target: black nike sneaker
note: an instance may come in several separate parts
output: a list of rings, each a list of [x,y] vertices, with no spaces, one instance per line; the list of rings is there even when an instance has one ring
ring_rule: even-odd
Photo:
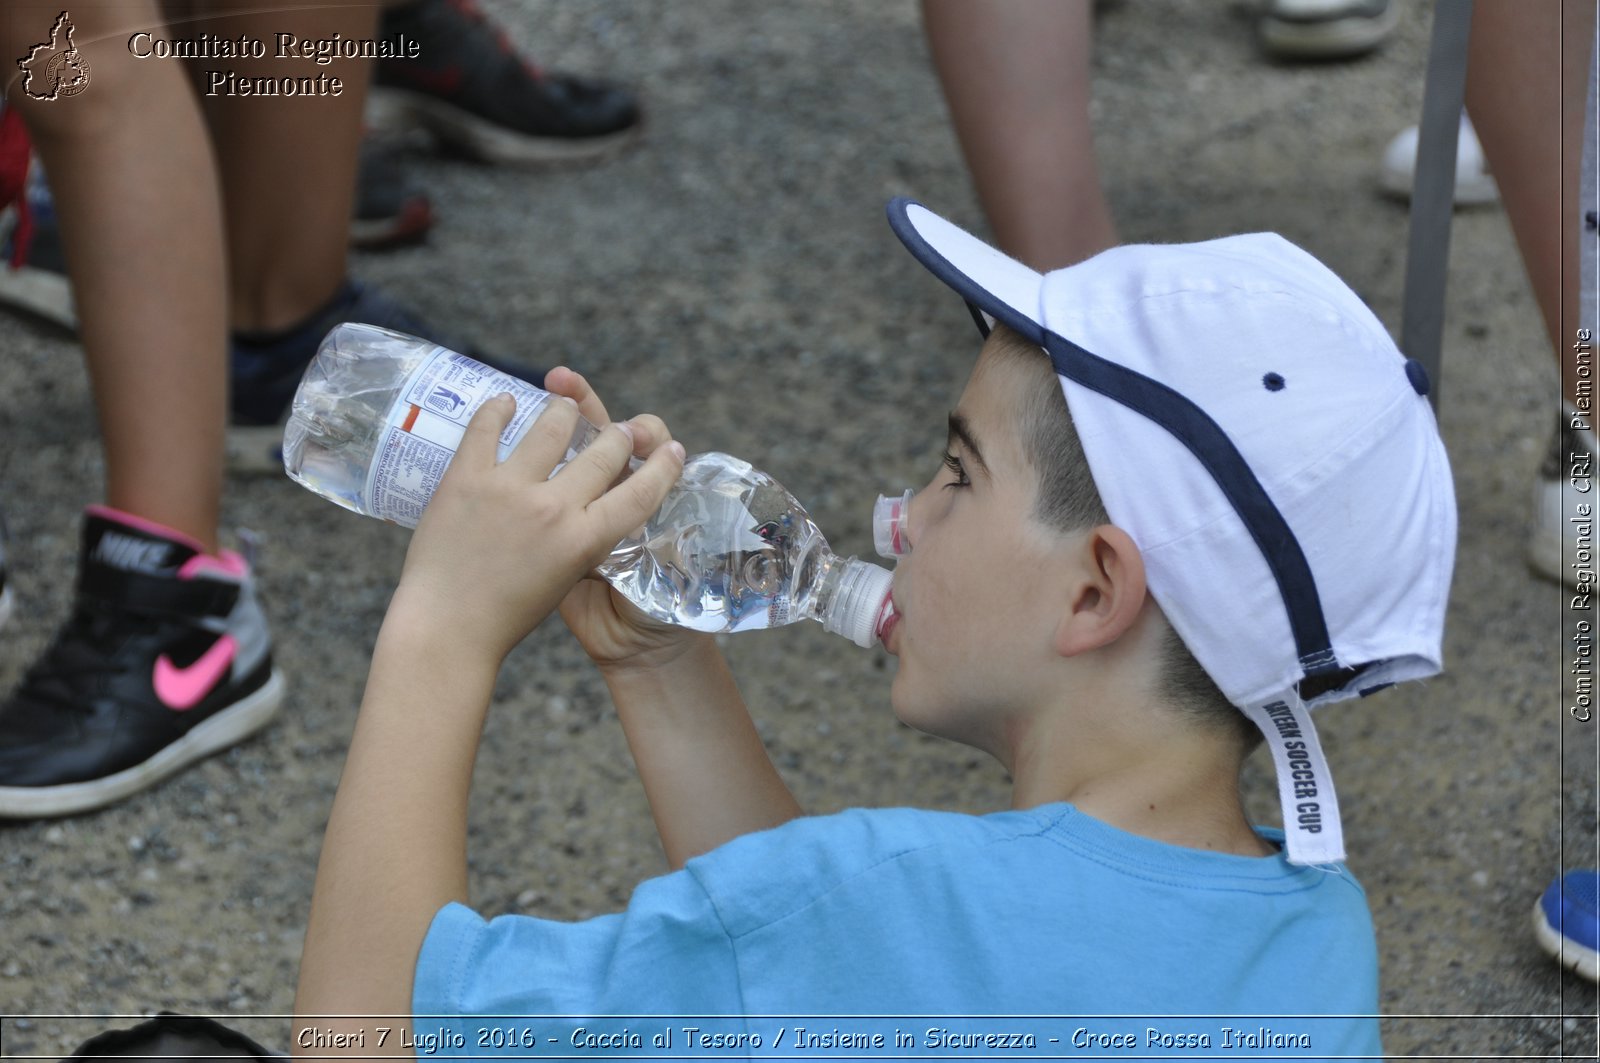
[[[271,664],[270,639],[246,560],[230,550],[213,555],[175,531],[105,507],[90,507],[85,516],[74,612],[49,649],[0,708],[0,817],[25,818],[72,814],[109,805],[151,785],[199,759],[237,743],[269,722],[282,701],[283,681]]]

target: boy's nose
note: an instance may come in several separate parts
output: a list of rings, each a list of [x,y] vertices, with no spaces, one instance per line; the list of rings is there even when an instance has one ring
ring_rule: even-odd
[[[880,556],[891,559],[902,557],[911,552],[910,511],[913,494],[912,489],[907,489],[901,496],[879,496],[874,509],[873,525],[875,548]]]

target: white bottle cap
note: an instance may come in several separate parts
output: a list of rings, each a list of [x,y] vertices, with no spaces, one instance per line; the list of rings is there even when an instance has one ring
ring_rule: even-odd
[[[869,648],[876,644],[879,625],[889,605],[893,577],[890,571],[872,563],[852,558],[845,561],[838,589],[823,620],[826,630],[842,635],[861,647]]]
[[[908,555],[911,551],[908,535],[909,506],[914,491],[907,489],[902,496],[894,497],[880,495],[874,507],[873,524],[875,548],[880,556],[892,559]]]

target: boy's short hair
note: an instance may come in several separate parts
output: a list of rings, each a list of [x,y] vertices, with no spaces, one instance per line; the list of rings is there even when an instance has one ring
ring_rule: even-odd
[[[1040,274],[907,198],[889,203],[889,224],[914,257],[965,300],[982,332],[999,323],[1048,353],[1103,509],[1140,549],[1150,595],[1216,686],[1265,736],[1274,759],[1291,862],[1332,863],[1345,855],[1338,803],[1309,709],[1438,673],[1457,528],[1453,485],[1421,365],[1404,358],[1370,308],[1324,265],[1275,233],[1250,234],[1185,245],[1122,245],[1071,267]]]
[[[1025,456],[1038,475],[1034,515],[1048,528],[1066,533],[1111,523],[1074,427],[1071,414],[1046,353],[1009,328],[998,324],[990,335],[991,353],[1010,359],[1038,379],[1029,389],[1017,422]],[[1159,660],[1154,664],[1158,697],[1196,723],[1219,730],[1236,739],[1245,751],[1260,743],[1261,734],[1226,697],[1168,623]]]

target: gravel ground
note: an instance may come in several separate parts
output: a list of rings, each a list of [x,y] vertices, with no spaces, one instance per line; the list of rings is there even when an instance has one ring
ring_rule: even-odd
[[[485,5],[546,64],[631,78],[648,101],[649,129],[637,149],[599,168],[527,175],[416,156],[411,162],[444,218],[426,249],[356,259],[355,271],[505,354],[584,368],[616,411],[659,410],[692,450],[722,449],[750,458],[793,489],[844,553],[869,554],[872,497],[926,480],[976,347],[963,307],[901,251],[883,220],[883,202],[904,192],[981,231],[982,221],[946,119],[912,2],[496,2]],[[1462,527],[1444,676],[1330,712],[1321,725],[1345,808],[1352,868],[1368,889],[1381,945],[1386,1044],[1395,1057],[1594,1056],[1595,988],[1556,969],[1530,940],[1529,907],[1559,866],[1595,863],[1595,729],[1568,722],[1562,705],[1563,595],[1530,576],[1522,561],[1532,479],[1546,441],[1557,378],[1503,213],[1493,208],[1459,213],[1454,232],[1442,423],[1457,477]],[[402,531],[350,516],[282,479],[230,481],[225,520],[265,539],[260,580],[292,691],[281,721],[256,739],[116,808],[66,821],[0,825],[0,1011],[6,1055],[55,1057],[111,1022],[74,1016],[171,1010],[228,1015],[268,1044],[288,1043],[287,1012],[316,859],[376,630],[406,547]],[[1134,0],[1110,6],[1099,29],[1095,110],[1105,179],[1126,239],[1170,241],[1274,229],[1325,259],[1398,331],[1406,210],[1375,192],[1376,164],[1387,138],[1418,115],[1430,7],[1405,0],[1397,37],[1369,60],[1321,67],[1273,66],[1258,55],[1238,4]],[[472,889],[479,909],[576,918],[616,909],[663,861],[604,690],[556,619],[515,652],[500,682],[473,798]],[[808,626],[728,639],[727,650],[772,753],[808,810],[902,803],[981,812],[1006,803],[1006,778],[986,758],[905,730],[886,711],[891,662]],[[68,610],[79,509],[99,497],[102,464],[78,347],[44,328],[0,314],[0,494],[11,530],[19,610],[0,647],[0,688],[13,685]],[[1253,810],[1266,822],[1276,815],[1267,765],[1253,761],[1246,777]]]

